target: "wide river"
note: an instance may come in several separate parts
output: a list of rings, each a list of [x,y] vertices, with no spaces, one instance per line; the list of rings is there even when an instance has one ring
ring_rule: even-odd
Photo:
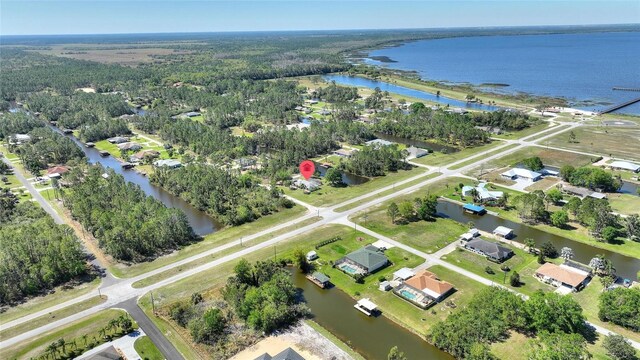
[[[612,87],[640,88],[640,32],[611,32],[603,33],[464,37],[410,42],[400,46],[384,48],[370,52],[369,57],[385,56],[396,62],[382,62],[366,58],[367,63],[403,70],[416,71],[422,78],[454,83],[468,83],[479,86],[486,84],[506,84],[508,87],[485,87],[486,90],[508,93],[526,92],[531,94],[563,97],[569,100],[572,106],[588,110],[602,109],[608,104],[619,103],[640,96],[640,92],[613,91]],[[640,102],[618,111],[622,113],[640,115]]]

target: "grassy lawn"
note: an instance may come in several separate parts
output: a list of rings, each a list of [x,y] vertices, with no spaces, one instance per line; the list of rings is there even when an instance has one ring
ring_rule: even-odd
[[[511,144],[503,148],[492,151],[482,156],[485,157],[489,157],[510,149],[520,146],[519,144]],[[476,162],[481,159],[477,158],[472,158],[472,159],[465,161],[453,166],[449,167],[450,169],[455,170]]]
[[[602,292],[603,286],[598,278],[594,278],[584,289],[579,292],[571,294],[582,307],[584,315],[586,316],[587,320],[593,323],[604,327],[619,334],[636,341],[640,341],[640,333],[635,332],[610,322],[606,322],[600,321],[598,317],[599,305],[599,296]]]
[[[401,185],[395,186],[394,188],[371,196],[351,203],[335,209],[336,212],[342,212],[359,206],[367,203],[376,199],[390,194],[395,192],[412,186],[420,183],[429,179],[431,179],[441,175],[441,173],[433,173],[423,177],[419,178]]]
[[[286,194],[309,204],[316,206],[325,206],[334,205],[358,196],[366,194],[380,188],[391,185],[397,182],[425,173],[427,169],[417,167],[410,170],[403,170],[393,173],[389,173],[384,176],[374,178],[363,184],[344,187],[332,187],[325,183],[320,189],[309,194],[304,194],[302,190],[292,190],[287,187],[281,187]]]
[[[0,331],[0,339],[7,339],[11,337],[19,335],[23,333],[45,325],[50,322],[64,318],[102,303],[107,300],[106,297],[100,297],[96,296],[84,301],[47,314],[11,328],[3,328]]]
[[[431,153],[420,158],[411,161],[421,164],[433,166],[445,166],[456,161],[472,156],[481,152],[496,148],[497,147],[505,143],[501,141],[494,141],[489,144],[471,148],[467,148],[457,152],[447,154],[438,152]]]
[[[629,194],[623,194],[611,193],[607,194],[612,210],[615,212],[628,215],[635,214],[640,214],[640,196],[637,196]]]
[[[640,161],[640,143],[638,139],[640,136],[640,127],[602,127],[581,127],[573,130],[576,136],[576,143],[569,143],[568,138],[570,133],[563,133],[549,139],[549,146],[561,147],[581,151],[632,160]]]
[[[531,185],[525,188],[526,191],[531,192],[537,190],[541,190],[546,192],[549,189],[560,182],[560,178],[551,177],[547,177],[535,182]]]
[[[71,289],[65,290],[61,288],[57,288],[53,294],[33,298],[24,303],[9,308],[0,315],[0,325],[24,316],[34,312],[36,312],[78,297],[96,289],[101,281],[98,277],[91,282],[76,286]]]
[[[271,239],[276,236],[280,235],[319,221],[322,218],[315,217],[305,220],[296,224],[257,238],[243,244],[243,246],[238,245],[234,246],[212,255],[198,259],[178,267],[171,269],[136,282],[131,285],[135,288],[144,287],[178,274],[183,271],[202,265],[211,261],[214,259],[220,258],[232,253],[239,251],[248,246],[252,246]]]
[[[557,130],[561,128],[556,125],[551,125],[547,122],[541,122],[541,123],[530,127],[520,131],[510,132],[506,132],[502,134],[498,135],[493,135],[492,137],[503,139],[520,139],[537,133],[544,130],[553,128]],[[543,134],[539,136],[543,136],[547,134]],[[533,138],[529,140],[535,139]]]
[[[134,344],[135,351],[144,359],[151,360],[164,360],[165,358],[148,336],[144,336],[137,339]]]
[[[19,358],[26,359],[33,358],[45,352],[47,346],[58,339],[63,338],[68,342],[75,340],[77,345],[76,353],[82,353],[104,342],[104,340],[100,335],[99,330],[107,325],[110,320],[127,313],[121,310],[115,310],[111,309],[103,311],[91,316],[89,316],[60,328],[41,334],[28,340],[0,350],[0,358],[5,359],[10,359]],[[87,346],[84,345],[83,335],[87,335]],[[67,352],[71,350],[73,346],[66,346]],[[93,347],[89,347],[90,343],[94,343]]]
[[[502,243],[502,246],[512,249],[516,254],[504,263],[512,270],[506,274],[500,269],[502,264],[497,264],[492,262],[481,256],[462,249],[457,249],[441,258],[444,260],[495,282],[506,286],[527,295],[532,295],[536,290],[551,291],[556,289],[535,279],[533,275],[540,266],[537,262],[537,257],[522,250]],[[509,277],[515,270],[520,275],[521,285],[517,287],[512,287],[509,282]],[[488,266],[493,270],[494,274],[489,274],[485,270]]]
[[[263,217],[253,222],[244,224],[240,226],[225,228],[217,232],[207,235],[202,241],[195,243],[166,256],[161,257],[149,262],[139,263],[128,266],[121,263],[115,264],[109,268],[116,277],[130,277],[142,274],[152,270],[189,257],[210,249],[238,239],[242,236],[246,236],[261,231],[271,228],[280,223],[292,220],[305,214],[306,210],[303,206],[295,206],[292,208],[283,210],[271,215]]]

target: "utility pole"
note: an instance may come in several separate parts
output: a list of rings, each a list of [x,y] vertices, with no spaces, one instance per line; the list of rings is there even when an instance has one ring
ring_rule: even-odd
[[[274,244],[274,261],[277,261],[277,255],[276,244]]]
[[[240,240],[240,246],[243,247],[243,242],[242,244],[243,237],[241,237]]]

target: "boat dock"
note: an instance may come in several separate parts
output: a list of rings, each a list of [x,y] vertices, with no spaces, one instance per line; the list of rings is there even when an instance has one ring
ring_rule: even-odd
[[[600,115],[612,112],[620,109],[638,102],[640,102],[640,97],[638,97],[628,101],[609,107],[599,112],[598,115]]]
[[[376,311],[377,307],[377,305],[372,302],[371,302],[369,298],[364,298],[360,300],[353,307],[362,312],[368,316],[370,316]]]

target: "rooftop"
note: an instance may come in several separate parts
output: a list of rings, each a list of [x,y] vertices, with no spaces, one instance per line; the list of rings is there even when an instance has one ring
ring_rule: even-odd
[[[633,171],[635,172],[640,171],[640,165],[633,163],[625,161],[614,161],[609,164],[610,167],[628,170]]]
[[[364,267],[368,270],[376,269],[382,266],[388,262],[387,257],[382,253],[365,248],[361,248],[346,255],[346,258]]]
[[[376,310],[377,306],[375,303],[371,302],[369,298],[362,298],[364,299],[360,299],[357,303],[357,305],[370,311]]]
[[[410,269],[405,267],[406,268],[402,268],[395,272],[394,273],[394,278],[399,278],[403,280],[409,279],[410,278],[416,274]]]
[[[544,263],[536,272],[535,274],[545,276],[571,286],[573,287],[577,287],[589,277],[588,273],[575,268],[564,265],[559,266],[555,264],[551,263]]]
[[[466,209],[476,212],[481,212],[485,210],[483,206],[477,205],[470,203],[468,203],[463,206]]]
[[[520,168],[513,168],[501,174],[502,176],[513,177],[515,176],[520,177],[532,179],[538,178],[543,175],[542,174],[537,172],[526,169]]]
[[[393,142],[381,139],[373,139],[375,140],[367,141],[365,144],[369,146],[389,146],[394,144]]]
[[[476,238],[468,242],[465,246],[470,249],[478,251],[492,258],[497,259],[504,259],[508,257],[512,254],[512,250],[511,250],[496,243],[484,240],[480,238]]]
[[[454,288],[453,285],[445,281],[439,280],[435,274],[425,270],[404,282],[406,284],[416,289],[418,289],[430,296],[437,299],[448,292]]]
[[[324,274],[319,272],[314,272],[312,275],[315,279],[323,283],[331,281],[330,280],[330,278]]]
[[[511,229],[503,226],[498,226],[492,233],[500,235],[505,236],[510,234],[514,231]]]

